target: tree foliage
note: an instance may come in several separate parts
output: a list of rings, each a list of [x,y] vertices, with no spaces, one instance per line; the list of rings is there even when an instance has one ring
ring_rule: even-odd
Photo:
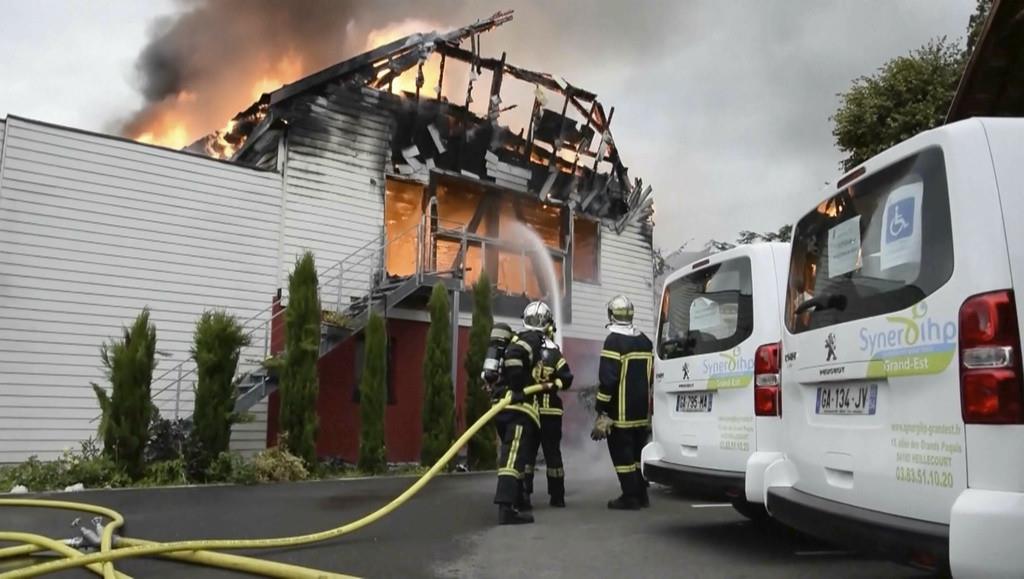
[[[874,76],[860,76],[846,93],[840,95],[841,106],[832,117],[837,147],[848,155],[843,162],[844,170],[851,169],[877,154],[921,132],[940,125],[946,116],[961,75],[963,60],[963,50],[941,37],[906,55],[889,60]]]
[[[490,401],[481,376],[489,342],[490,332],[493,324],[492,305],[492,288],[487,273],[482,272],[473,289],[473,312],[472,323],[469,335],[469,344],[464,367],[467,374],[467,424],[473,424],[490,409]],[[468,447],[468,463],[470,468],[474,470],[492,469],[496,467],[497,455],[497,444],[493,428],[482,428],[470,441]]]
[[[428,305],[431,319],[427,339],[426,352],[423,370],[425,393],[422,416],[422,440],[421,461],[422,465],[431,465],[439,459],[454,441],[454,399],[452,390],[451,371],[452,352],[451,347],[450,310],[446,287],[439,283],[434,286]]]
[[[791,241],[793,227],[790,223],[781,227],[775,232],[758,233],[753,231],[745,230],[741,231],[735,242],[739,245],[749,244],[761,242],[787,242]]]
[[[309,466],[316,465],[316,452],[315,448],[318,423],[316,408],[318,388],[317,361],[319,356],[321,311],[318,295],[318,282],[313,255],[307,251],[296,263],[294,270],[289,276],[289,290],[288,303],[285,314],[286,320],[285,350],[280,371],[280,427],[287,450],[300,458]]]
[[[943,124],[956,91],[966,62],[978,41],[993,0],[977,0],[976,10],[968,22],[965,48],[943,38],[935,39],[907,55],[887,61],[874,75],[858,77],[847,92],[840,94],[840,107],[831,118],[834,123],[833,134],[838,148],[847,155],[842,164],[844,170],[849,170],[882,151],[919,133]]]
[[[228,451],[232,425],[235,420],[234,408],[236,396],[236,386],[234,380],[242,348],[249,344],[250,340],[234,317],[222,311],[207,311],[201,316],[196,326],[191,354],[196,364],[197,379],[194,420],[194,434],[202,450],[198,457],[198,467],[205,469],[220,453]]]
[[[387,470],[384,420],[385,416],[387,361],[387,342],[385,321],[374,311],[370,317],[365,332],[365,342],[363,372],[360,387],[360,407],[361,429],[358,463],[360,470],[369,473],[379,473]]]
[[[110,396],[100,385],[92,384],[103,414],[100,431],[104,446],[104,454],[114,461],[118,467],[135,480],[144,474],[144,454],[153,408],[151,401],[151,385],[156,364],[156,329],[150,322],[149,309],[144,309],[137,317],[132,327],[123,329],[123,337],[119,340],[115,339],[101,345],[101,360],[111,387]]]
[[[966,40],[966,47],[965,56],[969,56],[973,51],[979,39],[989,12],[995,0],[977,0],[976,5],[976,11],[971,15],[968,25],[968,32]]]

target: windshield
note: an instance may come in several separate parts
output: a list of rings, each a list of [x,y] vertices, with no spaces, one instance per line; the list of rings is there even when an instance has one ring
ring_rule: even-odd
[[[661,321],[658,334],[658,351],[661,359],[671,359],[691,355],[712,353],[731,349],[751,335],[753,328],[751,267],[749,258],[743,257],[730,260],[704,268],[672,282],[665,289],[662,300]]]
[[[941,149],[933,148],[897,163],[862,180],[827,200],[799,221],[794,232],[786,308],[787,328],[795,333],[895,311],[911,306],[936,290],[950,278],[954,266],[946,176]]]

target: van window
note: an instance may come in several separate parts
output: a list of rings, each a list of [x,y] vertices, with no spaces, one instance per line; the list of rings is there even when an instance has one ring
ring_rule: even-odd
[[[935,291],[950,279],[953,269],[953,252],[947,184],[942,151],[932,148],[881,170],[847,188],[825,201],[799,221],[794,231],[786,307],[786,323],[791,332],[796,333],[896,311],[912,306]]]
[[[730,260],[704,268],[672,282],[665,289],[662,301],[661,323],[658,334],[660,356],[663,360],[692,355],[712,353],[732,349],[751,335],[753,326],[751,267],[749,258],[743,257]]]

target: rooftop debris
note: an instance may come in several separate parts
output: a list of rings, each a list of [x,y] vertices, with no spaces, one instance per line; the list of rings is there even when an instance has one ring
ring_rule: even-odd
[[[425,182],[432,173],[475,178],[552,203],[573,206],[577,212],[608,219],[620,233],[630,224],[639,223],[649,235],[654,210],[652,188],[630,178],[611,131],[614,108],[607,110],[594,93],[550,74],[528,70],[508,63],[504,52],[498,59],[480,55],[480,35],[513,20],[510,10],[445,33],[431,32],[412,34],[332,66],[266,94],[248,109],[238,114],[227,127],[194,143],[190,148],[218,156],[227,156],[243,164],[272,169],[276,160],[277,142],[292,123],[308,124],[316,108],[309,98],[322,98],[334,101],[364,97],[372,92],[377,109],[388,111],[393,119],[388,174]],[[445,95],[442,90],[445,67],[451,70],[454,62],[469,66],[465,94]],[[531,85],[532,103],[506,103],[501,92],[509,78]],[[516,131],[499,122],[503,114],[516,108],[531,111],[527,125]],[[440,58],[440,78],[435,87],[425,87],[424,67],[430,57]],[[394,84],[402,75],[416,67],[415,90],[394,92]],[[485,71],[492,77],[488,88],[477,83]],[[485,114],[472,112],[478,102],[486,102]]]

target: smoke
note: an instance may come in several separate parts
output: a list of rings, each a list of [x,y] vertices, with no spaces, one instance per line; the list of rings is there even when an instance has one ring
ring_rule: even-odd
[[[368,3],[348,0],[179,0],[180,12],[157,20],[152,26],[150,39],[139,55],[135,65],[137,88],[145,100],[141,109],[118,121],[114,129],[130,137],[177,147],[222,126],[239,111],[245,109],[263,94],[365,50],[369,38],[378,42],[392,40],[387,24],[415,17],[425,11],[413,0]]]

